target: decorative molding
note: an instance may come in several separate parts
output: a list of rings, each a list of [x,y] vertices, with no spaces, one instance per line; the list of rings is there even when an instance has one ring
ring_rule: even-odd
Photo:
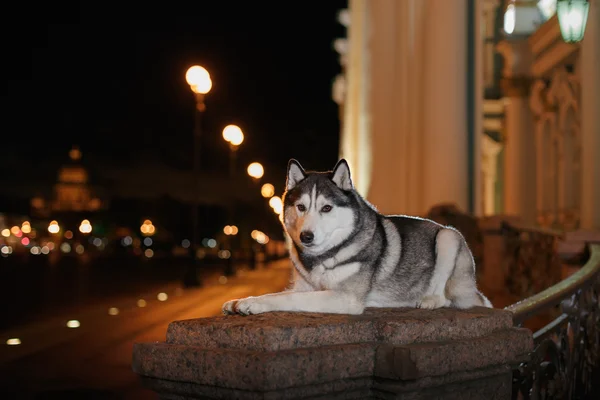
[[[346,55],[348,52],[348,42],[347,38],[338,38],[333,41],[334,48],[338,54],[342,55]]]
[[[350,13],[348,9],[343,9],[338,12],[337,19],[340,24],[347,28],[349,28],[351,19]]]
[[[555,15],[549,19],[533,34],[529,37],[528,41],[531,51],[533,59],[531,68],[534,76],[538,77],[547,76],[551,74],[554,68],[560,65],[577,53],[580,47],[579,43],[570,44],[563,42],[557,16]]]
[[[486,135],[484,136],[490,135],[492,139],[502,142],[504,133],[504,119],[505,117],[504,112],[505,104],[504,106],[505,99],[494,100],[486,99],[483,102],[483,131]]]
[[[579,47],[573,44],[566,43],[561,41],[555,44],[552,48],[547,50],[534,60],[532,67],[532,72],[534,76],[541,77],[546,77],[551,74],[554,68],[563,64],[577,53],[579,49]]]
[[[484,99],[483,104],[483,111],[484,115],[493,114],[499,115],[504,114],[504,104],[502,100],[500,99],[496,100],[492,99]]]
[[[484,131],[488,131],[501,132],[503,127],[503,119],[500,117],[497,118],[493,118],[485,117],[483,121],[483,127]]]
[[[555,15],[540,26],[538,30],[529,37],[528,41],[534,57],[538,56],[543,52],[561,39],[561,34],[557,16]]]
[[[344,104],[346,96],[346,79],[344,74],[338,74],[334,80],[332,91],[332,97],[335,102],[340,106]]]
[[[555,113],[559,112],[561,117],[565,117],[564,111],[568,106],[573,107],[579,116],[580,83],[579,78],[576,74],[568,72],[564,66],[554,69],[551,79],[547,82],[542,79],[537,79],[532,85],[530,100],[530,106],[536,117],[540,118],[544,113],[549,112]],[[577,122],[580,120],[578,116]],[[562,125],[562,129],[566,128]]]
[[[482,8],[484,13],[490,12],[490,11],[494,12],[501,4],[501,0],[484,0],[482,1],[483,5]]]
[[[507,78],[511,77],[530,76],[532,59],[531,53],[528,42],[526,40],[513,39],[509,40],[504,40],[498,43],[496,47],[497,51],[504,57],[504,67],[502,73],[503,77]]]
[[[529,95],[532,79],[526,76],[521,76],[519,77],[515,77],[505,78],[501,79],[500,85],[503,93],[505,97],[528,97]]]
[[[482,161],[481,166],[483,177],[483,183],[482,187],[483,195],[483,207],[484,215],[491,215],[495,214],[496,203],[495,200],[495,187],[497,179],[498,161],[498,155],[504,146],[502,144],[493,140],[487,135],[483,134],[482,137],[481,155]]]
[[[576,229],[580,219],[580,187],[581,175],[580,160],[581,146],[580,121],[581,117],[580,108],[581,89],[578,75],[568,71],[564,65],[553,69],[550,81],[539,79],[533,83],[529,103],[535,119],[536,148],[537,212],[538,223],[545,227],[560,227],[564,229]]]

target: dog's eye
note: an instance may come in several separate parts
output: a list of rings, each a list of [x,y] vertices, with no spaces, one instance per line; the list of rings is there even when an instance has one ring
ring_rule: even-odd
[[[330,205],[326,205],[322,207],[321,211],[325,213],[327,213],[331,211],[332,210],[332,206]]]
[[[302,212],[306,211],[306,207],[302,204],[298,204],[297,207],[297,209],[301,212]]]

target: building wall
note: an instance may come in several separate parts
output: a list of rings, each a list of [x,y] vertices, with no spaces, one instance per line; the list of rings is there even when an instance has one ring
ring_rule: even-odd
[[[585,40],[579,44],[566,44],[561,39],[556,16],[548,13],[550,2],[537,3],[523,0],[448,1],[442,0],[350,0],[344,95],[340,102],[344,120],[340,152],[350,163],[358,190],[384,213],[424,214],[432,205],[449,202],[476,214],[504,213],[519,216],[526,222],[566,229],[600,229],[600,107],[600,76],[597,72],[600,59],[600,5],[592,1]],[[567,122],[556,123],[555,138],[550,147],[540,140],[540,112],[535,110],[536,98],[542,98],[546,113]],[[561,75],[566,70],[566,82],[573,87],[574,103],[569,115],[562,111],[557,95],[568,92],[565,85],[552,85]],[[509,4],[515,8],[515,30],[510,34],[503,30],[504,13]],[[549,201],[552,205],[552,223],[540,216],[547,211]],[[477,40],[469,41],[468,32],[482,32]],[[567,131],[577,140],[569,142],[565,137]],[[539,95],[540,84],[549,95]],[[475,17],[469,20],[469,10]]]
[[[451,202],[467,212],[470,202],[470,188],[480,185],[479,174],[469,170],[469,127],[481,125],[481,113],[473,115],[467,107],[468,63],[468,5],[479,3],[466,0],[446,1],[430,0],[382,1],[350,0],[349,53],[346,69],[347,88],[344,108],[345,116],[340,155],[347,158],[353,170],[358,190],[384,213],[423,214],[436,203]],[[471,62],[475,63],[480,55],[478,51]],[[479,208],[480,200],[474,202],[474,208]]]

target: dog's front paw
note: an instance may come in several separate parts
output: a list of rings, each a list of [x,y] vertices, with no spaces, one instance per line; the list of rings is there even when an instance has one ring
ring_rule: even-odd
[[[435,309],[443,307],[448,306],[449,301],[445,297],[441,296],[433,295],[427,295],[422,297],[420,301],[421,302],[417,303],[417,308],[428,309]]]
[[[247,297],[249,298],[230,300],[223,304],[222,309],[223,314],[227,315],[238,314],[245,315],[249,315],[258,314],[270,311],[267,306],[257,297]]]
[[[264,313],[270,311],[267,306],[267,305],[262,302],[260,298],[256,297],[249,297],[244,299],[238,300],[234,306],[234,311],[242,315],[251,315]]]
[[[222,313],[225,315],[231,315],[236,313],[235,308],[236,303],[240,300],[236,299],[235,299],[225,302],[222,307]]]

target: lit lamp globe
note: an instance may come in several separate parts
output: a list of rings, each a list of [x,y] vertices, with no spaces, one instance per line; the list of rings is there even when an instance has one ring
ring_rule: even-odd
[[[264,170],[263,166],[259,163],[257,162],[253,162],[248,166],[247,171],[249,176],[255,179],[260,179],[264,174]]]
[[[274,187],[273,185],[269,183],[265,183],[261,188],[261,195],[265,198],[269,198],[273,196],[275,192]]]
[[[242,130],[238,126],[234,125],[227,125],[223,130],[223,138],[233,146],[239,146],[244,140],[244,136]]]
[[[82,221],[79,227],[79,231],[84,234],[88,234],[92,232],[92,226],[88,219],[86,219]]]
[[[200,66],[195,65],[189,68],[186,73],[186,81],[190,86],[193,92],[200,94],[205,94],[209,92],[212,87],[212,83],[210,75],[206,69]]]
[[[562,37],[565,42],[570,43],[580,42],[584,36],[589,9],[589,4],[588,0],[558,0],[556,6],[556,10]]]
[[[281,214],[283,211],[283,205],[282,200],[279,196],[274,196],[269,200],[269,204],[276,214]]]
[[[52,220],[54,221],[51,221],[48,227],[48,232],[53,234],[57,234],[60,230],[60,226],[59,226],[57,221],[56,220]]]

